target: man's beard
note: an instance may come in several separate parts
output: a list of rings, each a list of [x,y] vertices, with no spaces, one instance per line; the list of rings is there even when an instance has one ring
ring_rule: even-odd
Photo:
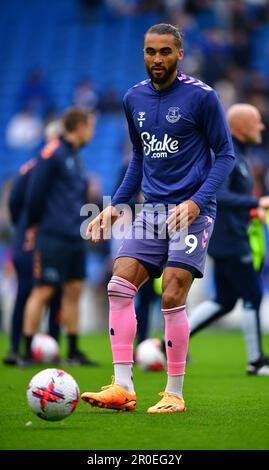
[[[152,82],[156,84],[163,84],[167,82],[171,77],[177,69],[178,65],[178,63],[177,61],[168,68],[164,68],[164,72],[163,76],[159,77],[157,77],[154,75],[154,71],[152,72],[150,68],[146,65],[146,69],[149,76]]]

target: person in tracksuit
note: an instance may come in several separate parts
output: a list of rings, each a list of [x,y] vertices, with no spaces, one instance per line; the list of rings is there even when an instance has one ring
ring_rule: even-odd
[[[62,286],[62,298],[61,319],[67,330],[68,344],[68,364],[92,365],[96,364],[86,357],[78,348],[77,342],[78,336],[78,305],[85,275],[85,243],[80,234],[81,219],[80,212],[81,208],[87,201],[87,178],[79,154],[79,149],[91,140],[94,130],[94,116],[77,108],[72,108],[63,115],[63,133],[62,137],[54,139],[43,149],[30,179],[27,196],[27,217],[28,229],[37,230],[34,257],[34,274],[35,284],[26,303],[23,326],[25,341],[26,354],[22,365],[26,365],[32,362],[31,349],[32,336],[38,331],[43,310],[54,294],[58,286]]]
[[[238,299],[243,299],[242,320],[242,329],[245,341],[247,353],[247,373],[251,375],[269,376],[269,362],[263,351],[261,342],[260,311],[260,306],[262,298],[262,287],[260,273],[254,269],[252,255],[249,240],[248,228],[250,220],[250,212],[255,211],[257,217],[264,223],[266,222],[266,212],[264,208],[268,207],[269,197],[265,196],[259,199],[252,196],[252,177],[246,158],[248,146],[252,144],[260,144],[262,140],[262,132],[264,128],[259,111],[253,106],[246,104],[235,104],[227,111],[227,117],[232,135],[236,158],[235,168],[219,189],[217,193],[218,210],[213,233],[209,245],[208,252],[214,261],[214,277],[216,289],[216,294],[214,300],[206,301],[199,305],[192,311],[189,319],[192,337],[215,320],[232,311]]]
[[[82,394],[82,399],[91,405],[121,410],[134,410],[136,406],[136,396],[132,377],[133,347],[136,330],[134,298],[138,290],[149,277],[159,277],[163,269],[162,300],[162,310],[165,322],[165,338],[168,368],[168,380],[160,401],[148,409],[148,413],[182,412],[186,409],[182,391],[189,335],[189,325],[185,306],[188,293],[194,278],[203,276],[207,247],[213,229],[216,210],[216,191],[234,166],[234,153],[231,138],[222,107],[215,91],[203,82],[178,71],[178,63],[183,59],[182,34],[176,27],[165,24],[152,26],[146,33],[144,43],[144,59],[149,78],[136,85],[127,91],[123,102],[133,148],[133,156],[122,183],[106,209],[89,224],[87,232],[97,243],[103,234],[104,238],[109,237],[110,225],[119,217],[123,207],[141,187],[145,202],[120,248],[114,265],[112,278],[108,284],[109,306],[109,329],[115,376],[113,384],[100,393],[86,392]]]
[[[31,174],[37,162],[37,158],[33,158],[21,166],[18,175],[13,183],[9,199],[9,208],[11,219],[15,229],[15,234],[12,249],[12,258],[16,272],[17,278],[17,290],[13,312],[12,311],[10,334],[10,350],[6,357],[4,357],[3,362],[8,365],[17,365],[20,346],[20,342],[22,334],[23,316],[25,305],[33,286],[33,253],[34,247],[31,241],[31,235],[27,229],[26,198],[26,194]],[[50,303],[49,308],[49,318],[48,333],[58,341],[59,336],[60,309],[61,297],[60,292],[57,291]]]

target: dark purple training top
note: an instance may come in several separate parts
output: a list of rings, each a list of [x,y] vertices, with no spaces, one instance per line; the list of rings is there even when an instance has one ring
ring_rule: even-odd
[[[127,203],[140,187],[145,198],[145,203],[158,204],[178,204],[189,199],[195,201],[201,209],[201,213],[215,217],[216,209],[216,192],[219,186],[232,170],[234,163],[234,153],[231,137],[220,101],[215,91],[200,80],[187,76],[181,73],[170,86],[160,92],[156,90],[149,79],[142,82],[129,89],[124,98],[124,107],[128,123],[130,136],[133,146],[133,156],[121,185],[112,199],[112,204]]]

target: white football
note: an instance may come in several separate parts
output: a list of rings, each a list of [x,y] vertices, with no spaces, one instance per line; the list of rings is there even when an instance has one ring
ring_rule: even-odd
[[[166,360],[165,356],[161,349],[161,341],[157,338],[150,338],[140,343],[137,347],[135,356],[136,364],[140,367],[146,370],[158,371],[163,370],[165,366]]]
[[[52,337],[47,334],[37,333],[33,338],[31,345],[32,356],[36,362],[45,363],[53,362],[59,359],[59,347],[57,341]]]
[[[71,415],[74,411],[78,403],[80,395],[79,387],[73,377],[68,373],[59,369],[45,369],[34,376],[29,383],[27,391],[27,398],[29,406],[37,416],[45,420],[52,421],[62,420]]]

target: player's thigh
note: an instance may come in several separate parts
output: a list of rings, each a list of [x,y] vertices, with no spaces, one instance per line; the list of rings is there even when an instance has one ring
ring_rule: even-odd
[[[190,271],[196,279],[203,277],[205,266],[206,257],[208,244],[214,227],[214,221],[210,216],[199,215],[188,228],[187,232],[183,231],[179,231],[169,236],[169,245],[168,258],[166,266],[169,267],[181,268]]]
[[[64,300],[68,299],[69,300],[78,301],[83,289],[83,280],[76,279],[72,279],[64,283],[63,288],[63,296]]]
[[[118,251],[114,267],[113,274],[124,278],[138,287],[142,285],[149,277],[160,277],[163,266],[167,259],[168,241],[163,235],[163,231],[166,230],[166,213],[159,214],[150,208],[145,208],[139,213],[125,237]]]
[[[130,282],[138,288],[142,285],[149,279],[149,275],[148,271],[144,265],[138,260],[134,258],[126,257],[120,257],[115,260],[113,268],[113,275],[123,278]]]

